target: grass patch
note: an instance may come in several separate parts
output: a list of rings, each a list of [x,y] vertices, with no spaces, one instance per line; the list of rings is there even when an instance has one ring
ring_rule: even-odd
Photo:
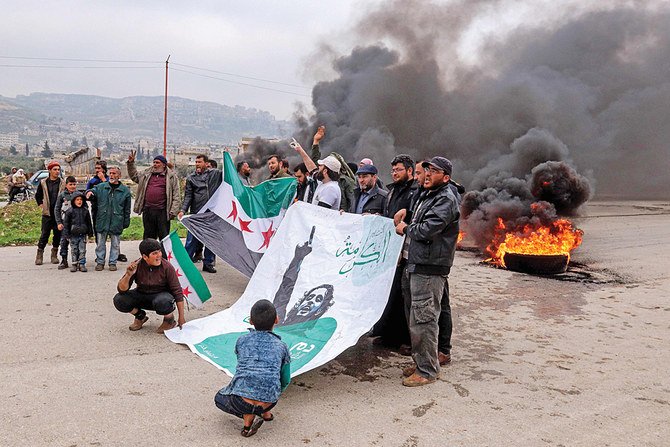
[[[34,201],[27,201],[19,203],[14,203],[6,206],[0,209],[0,246],[36,245],[39,239],[41,232],[41,210]],[[142,221],[140,216],[132,216],[129,228],[125,229],[121,237],[122,240],[141,240],[143,235],[143,228]],[[179,236],[183,238],[186,237],[186,228],[174,219],[171,223],[171,230],[177,229]]]

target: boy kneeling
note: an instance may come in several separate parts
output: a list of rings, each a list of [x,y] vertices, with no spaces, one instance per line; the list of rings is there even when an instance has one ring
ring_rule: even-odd
[[[287,345],[281,341],[280,337],[272,332],[273,326],[278,323],[277,313],[273,303],[267,300],[260,300],[253,305],[250,315],[250,322],[256,329],[249,329],[250,333],[240,336],[235,347],[237,358],[236,372],[230,383],[215,395],[215,404],[219,409],[243,419],[244,425],[241,433],[245,438],[254,435],[264,421],[270,421],[274,419],[270,411],[276,404],[281,393],[290,383],[290,355]],[[256,416],[260,416],[255,422]]]

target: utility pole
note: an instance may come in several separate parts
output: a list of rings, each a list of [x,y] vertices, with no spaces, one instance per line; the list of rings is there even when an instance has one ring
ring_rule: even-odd
[[[168,67],[170,55],[168,55],[165,64],[165,88],[164,111],[164,143],[163,156],[167,158],[167,147],[166,143],[167,127],[167,121],[168,99]]]

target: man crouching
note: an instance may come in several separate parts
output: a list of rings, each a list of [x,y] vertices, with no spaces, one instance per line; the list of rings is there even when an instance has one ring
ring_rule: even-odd
[[[134,261],[129,264],[124,275],[119,281],[117,287],[118,292],[113,299],[116,310],[134,315],[134,322],[128,327],[132,331],[138,331],[148,319],[145,310],[151,310],[164,317],[162,324],[157,328],[157,333],[163,333],[177,325],[181,328],[185,322],[184,313],[183,292],[174,268],[169,262],[162,258],[161,244],[155,239],[147,238],[138,245],[142,258]],[[174,319],[175,302],[178,312],[178,321]],[[130,287],[134,281],[138,285],[131,291]]]

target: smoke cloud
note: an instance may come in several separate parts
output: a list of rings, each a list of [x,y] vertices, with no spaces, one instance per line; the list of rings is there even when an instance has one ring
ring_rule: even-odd
[[[492,184],[504,182],[502,171],[518,179],[543,200],[550,201],[560,213],[573,213],[577,204],[594,193],[585,178],[572,175],[578,171],[585,173],[603,196],[630,197],[666,197],[670,186],[670,26],[670,4],[658,1],[594,5],[589,12],[581,8],[571,16],[557,14],[555,19],[535,20],[495,34],[484,35],[478,46],[467,47],[464,40],[486,18],[491,21],[496,12],[518,7],[520,2],[459,0],[442,3],[400,0],[385,2],[362,19],[353,30],[360,44],[348,54],[332,58],[335,78],[317,83],[312,92],[313,113],[297,112],[300,141],[308,141],[318,124],[327,126],[322,152],[337,151],[353,162],[368,156],[379,166],[387,165],[395,153],[409,153],[418,159],[440,154],[449,157],[454,164],[454,178],[483,193]],[[525,181],[531,174],[542,182],[548,181],[579,189],[568,194],[544,191],[543,187]],[[563,174],[574,180],[557,181]]]

